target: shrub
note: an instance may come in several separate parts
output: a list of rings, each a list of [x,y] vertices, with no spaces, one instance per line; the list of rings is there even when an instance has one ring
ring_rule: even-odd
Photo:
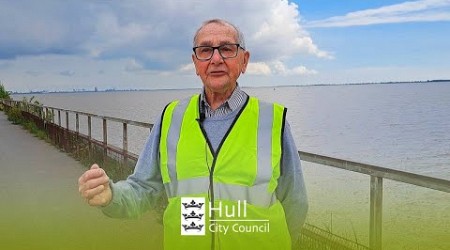
[[[17,107],[11,107],[7,113],[8,120],[10,121],[14,124],[22,124],[24,120],[23,116],[22,115],[21,109]]]
[[[10,96],[8,90],[7,92],[2,83],[0,81],[0,99],[10,99]]]
[[[7,92],[2,83],[0,81],[0,100],[3,99],[10,99],[10,96],[8,90]],[[2,111],[4,109],[2,104],[0,102],[0,111]]]

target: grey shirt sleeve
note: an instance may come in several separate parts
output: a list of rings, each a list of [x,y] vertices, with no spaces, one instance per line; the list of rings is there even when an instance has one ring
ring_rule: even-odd
[[[308,208],[308,203],[303,174],[297,148],[288,123],[286,120],[283,137],[283,153],[281,169],[281,175],[278,181],[278,185],[276,191],[277,198],[280,200],[285,212],[288,228],[291,236],[293,249],[296,244],[301,229],[305,221]]]
[[[160,171],[159,162],[159,143],[161,122],[160,118],[155,124],[140,155],[133,174],[131,175],[125,180],[114,183],[110,182],[113,196],[111,201],[106,207],[102,208],[103,213],[109,217],[120,218],[137,218],[144,213],[155,206],[160,198],[164,193],[164,188]]]

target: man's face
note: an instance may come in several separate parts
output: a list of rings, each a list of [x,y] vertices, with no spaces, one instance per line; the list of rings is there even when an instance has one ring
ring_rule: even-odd
[[[249,52],[239,49],[237,57],[224,59],[219,54],[218,50],[214,50],[214,53],[211,59],[206,61],[199,61],[193,53],[192,58],[195,65],[197,75],[199,75],[206,89],[213,92],[220,93],[224,93],[234,88],[241,73],[245,72],[248,62],[249,56]],[[214,23],[212,23],[203,27],[197,35],[196,46],[218,46],[226,44],[238,44],[236,30],[231,26]]]

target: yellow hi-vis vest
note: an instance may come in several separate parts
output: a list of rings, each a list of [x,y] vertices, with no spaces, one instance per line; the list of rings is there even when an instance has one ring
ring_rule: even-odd
[[[169,202],[164,214],[164,249],[213,249],[217,250],[240,249],[291,249],[291,241],[283,208],[276,196],[275,191],[280,173],[280,167],[282,155],[282,138],[286,109],[280,105],[262,102],[255,98],[249,97],[235,119],[215,152],[213,150],[199,119],[200,115],[199,106],[200,95],[195,95],[189,99],[171,102],[164,111],[162,118],[160,144],[160,169]],[[183,197],[191,197],[205,199],[205,206],[193,208],[191,213],[183,213],[183,205],[181,201]],[[181,235],[188,230],[203,233],[200,235]],[[203,214],[198,211],[197,209],[203,208]]]

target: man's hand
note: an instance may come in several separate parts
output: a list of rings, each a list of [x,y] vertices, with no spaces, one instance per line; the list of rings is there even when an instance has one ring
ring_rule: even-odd
[[[112,193],[111,189],[109,185],[109,178],[103,169],[100,168],[97,164],[93,164],[90,169],[83,173],[79,179],[78,178],[79,191],[82,197],[85,198],[87,203],[92,206],[107,206],[112,199]]]

